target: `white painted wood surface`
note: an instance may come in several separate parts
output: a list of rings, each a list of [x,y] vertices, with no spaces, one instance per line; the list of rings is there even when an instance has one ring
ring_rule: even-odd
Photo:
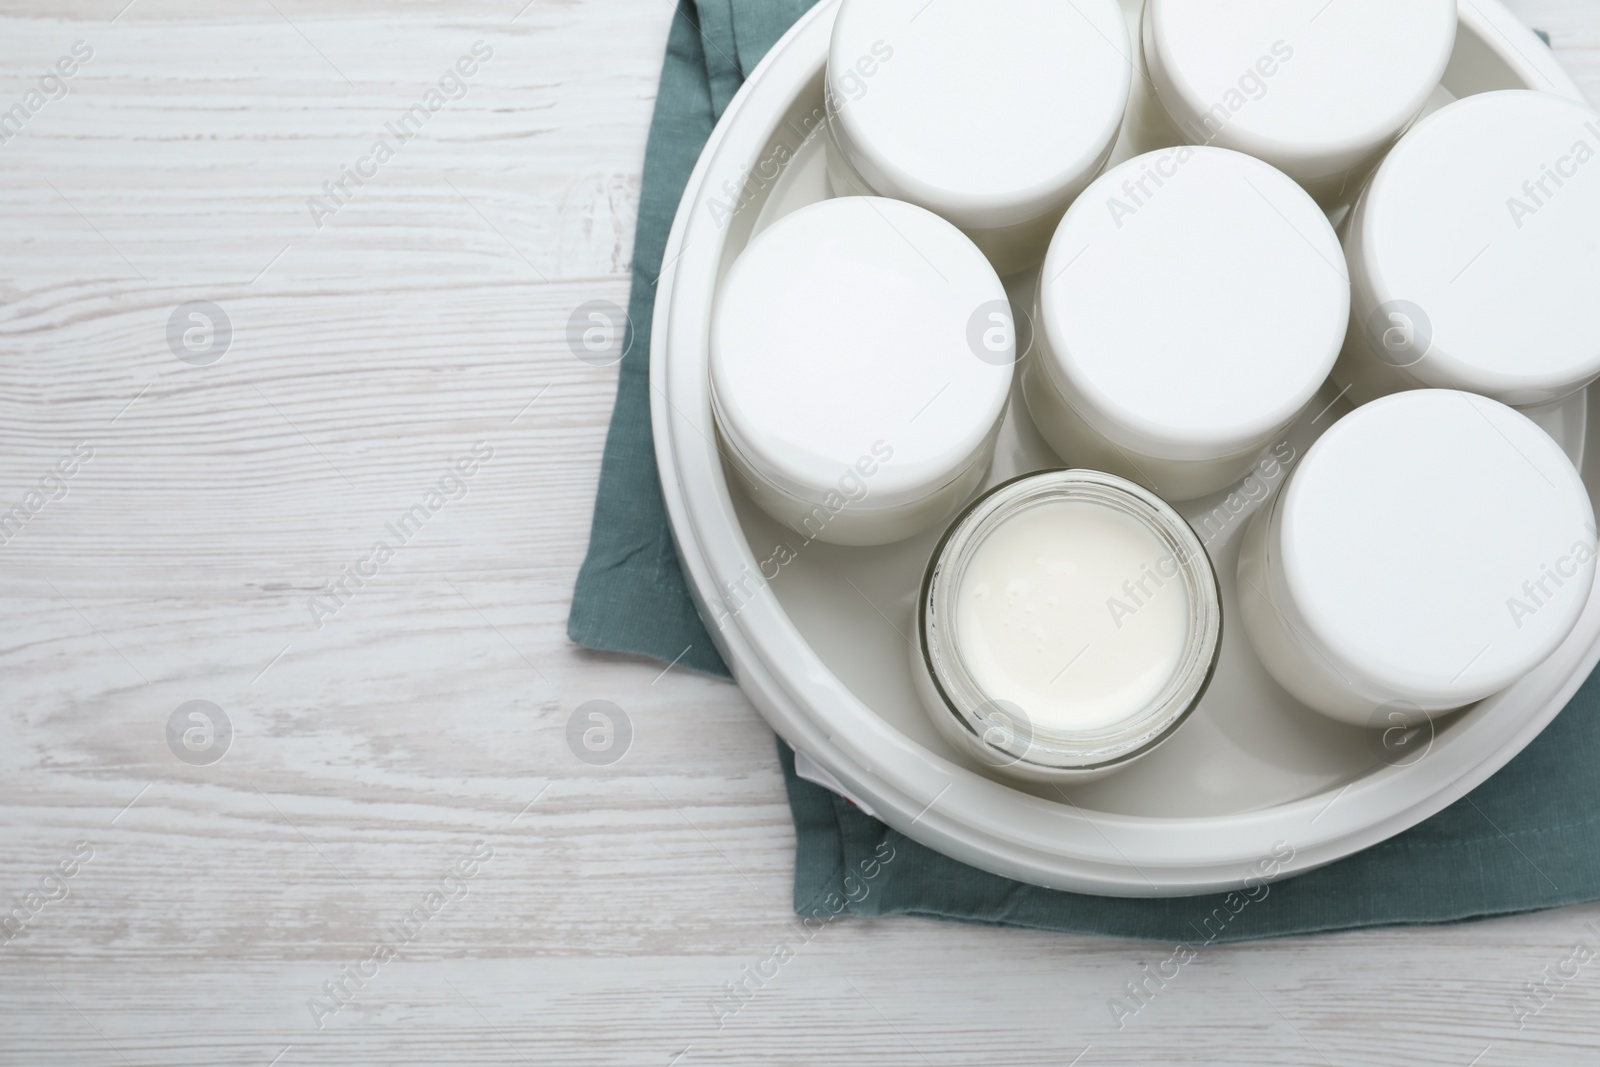
[[[1155,945],[904,921],[839,921],[820,931],[738,1015],[719,1028],[713,1006],[727,984],[788,938],[793,837],[769,731],[733,686],[568,645],[563,618],[583,550],[615,375],[575,360],[564,340],[567,315],[590,298],[624,302],[643,146],[671,9],[665,0],[411,2],[11,0],[0,13],[0,111],[23,101],[49,66],[83,40],[94,56],[0,148],[0,512],[14,505],[82,441],[94,454],[1,548],[0,913],[61,891],[0,948],[0,1063],[24,1065],[919,1063],[1490,1064],[1595,1062],[1600,963],[1590,965],[1519,1031],[1507,1001],[1586,938],[1600,906],[1437,929],[1384,930],[1208,950],[1119,1032],[1105,1002],[1166,952]],[[494,56],[319,229],[306,205],[480,39]],[[319,628],[308,605],[481,440],[494,450],[454,499]],[[319,1030],[309,1006],[476,846],[494,856]],[[1600,95],[1600,16],[1589,0],[1518,0],[1594,95]],[[568,714],[590,698],[616,701],[636,730],[627,758],[607,768],[580,763],[565,743]],[[195,767],[175,759],[163,732],[174,709],[197,698],[224,708],[237,733],[223,762]],[[197,299],[222,305],[235,332],[225,359],[197,367],[174,358],[165,334],[174,307]],[[70,879],[47,879],[82,841],[94,851]]]

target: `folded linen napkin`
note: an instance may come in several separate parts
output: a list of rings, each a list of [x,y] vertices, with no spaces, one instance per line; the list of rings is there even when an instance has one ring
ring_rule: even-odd
[[[1411,830],[1338,863],[1245,893],[1162,899],[1110,898],[1046,890],[983,872],[916,844],[825,788],[796,776],[793,753],[778,743],[797,833],[794,907],[803,916],[911,914],[928,918],[1153,939],[1194,948],[1210,943],[1389,924],[1445,922],[1600,900],[1600,683],[1592,677],[1545,733],[1497,775],[1453,806]],[[812,0],[680,0],[674,17],[646,154],[629,310],[632,325],[604,456],[588,554],[579,576],[569,619],[569,636],[588,648],[641,654],[704,672],[728,676],[686,591],[662,502],[650,429],[648,369],[651,313],[669,227],[699,152],[746,75],[789,26],[809,8]]]

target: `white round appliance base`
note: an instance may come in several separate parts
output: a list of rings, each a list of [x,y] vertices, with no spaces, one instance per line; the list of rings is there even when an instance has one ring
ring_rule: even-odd
[[[729,107],[692,174],[666,249],[656,304],[651,360],[653,430],[664,495],[686,578],[719,649],[754,704],[786,741],[812,758],[891,826],[928,846],[985,870],[1052,888],[1121,896],[1175,896],[1236,887],[1267,857],[1294,850],[1280,877],[1332,862],[1410,827],[1459,799],[1510,760],[1554,718],[1600,657],[1600,597],[1591,597],[1574,634],[1546,663],[1507,690],[1434,724],[1431,738],[1399,763],[1367,731],[1335,723],[1298,704],[1269,678],[1245,639],[1230,578],[1224,584],[1224,647],[1215,680],[1196,713],[1161,750],[1116,776],[1078,787],[1030,786],[996,778],[943,740],[916,698],[906,652],[916,591],[938,531],[887,547],[845,548],[801,540],[754,508],[728,476],[717,448],[709,401],[707,351],[712,304],[723,276],[753,233],[790,211],[829,196],[821,127],[823,66],[837,0],[823,0],[774,47]],[[1433,107],[1468,93],[1525,86],[1583,98],[1543,44],[1496,0],[1461,0],[1457,48]],[[1329,385],[1243,484],[1180,508],[1205,541],[1220,575],[1232,576],[1245,523],[1319,435],[1349,407]],[[988,483],[1058,464],[1013,396]],[[1568,453],[1583,456],[1583,419],[1558,420]],[[1031,276],[1008,279],[1013,302],[1026,307]],[[1112,163],[1134,154],[1126,130]],[[1131,26],[1137,27],[1138,3],[1124,0]],[[1600,466],[1589,456],[1592,496]]]

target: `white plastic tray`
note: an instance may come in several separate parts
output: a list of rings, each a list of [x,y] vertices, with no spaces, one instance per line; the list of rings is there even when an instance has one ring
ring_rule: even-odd
[[[823,0],[775,46],[728,108],[692,175],[666,247],[655,312],[651,372],[654,437],[665,497],[686,578],[720,650],[755,705],[784,739],[813,758],[896,830],[957,859],[1014,878],[1050,887],[1124,896],[1178,895],[1234,887],[1285,844],[1295,855],[1280,877],[1325,864],[1396,834],[1451,804],[1503,766],[1550,722],[1600,659],[1600,597],[1592,597],[1572,637],[1538,670],[1503,693],[1440,722],[1423,756],[1387,763],[1368,732],[1335,724],[1297,704],[1265,675],[1236,620],[1232,585],[1239,534],[1260,500],[1221,521],[1227,493],[1181,508],[1207,539],[1226,589],[1224,650],[1217,676],[1200,708],[1164,748],[1115,777],[1068,790],[996,779],[941,740],[912,691],[907,641],[917,585],[938,532],[880,549],[844,549],[812,542],[780,568],[773,548],[799,541],[731,489],[716,448],[708,398],[706,345],[711,308],[722,275],[754,233],[783,213],[827,196],[820,137],[804,138],[820,117],[822,68],[837,0]],[[1583,99],[1547,48],[1496,0],[1463,0],[1456,51],[1434,107],[1456,96],[1500,88],[1535,88]],[[1027,470],[1058,465],[1014,401],[1004,428],[990,484]],[[1329,386],[1287,437],[1297,456],[1349,406]],[[1584,452],[1583,411],[1560,431],[1568,451]],[[1599,469],[1591,442],[1584,460],[1593,497]],[[729,190],[744,190],[743,204],[730,212]],[[1134,25],[1138,0],[1124,0]],[[1022,293],[1030,278],[1009,281]]]

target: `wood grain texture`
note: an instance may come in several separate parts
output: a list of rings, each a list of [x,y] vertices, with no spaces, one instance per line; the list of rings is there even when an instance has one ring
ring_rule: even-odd
[[[1125,942],[896,920],[835,922],[803,942],[789,912],[793,838],[770,733],[734,686],[568,645],[563,620],[582,551],[616,374],[577,361],[565,342],[568,315],[592,298],[624,303],[644,143],[671,7],[660,0],[405,2],[262,0],[228,6],[167,0],[15,0],[0,7],[0,112],[23,99],[47,67],[84,40],[94,56],[0,148],[0,514],[83,442],[93,455],[1,548],[0,916],[39,890],[54,894],[0,950],[0,1063],[98,1065],[894,1063],[1498,1064],[1595,1062],[1600,971],[1586,969],[1519,1031],[1507,1001],[1594,932],[1595,906],[1456,927],[1386,930],[1207,950],[1119,1030],[1105,1003],[1167,950]],[[307,205],[480,40],[494,55],[320,227]],[[481,441],[493,456],[330,618],[310,605]],[[307,1002],[362,963],[474,847],[493,855],[322,1027]],[[1587,0],[1518,0],[1592,93],[1600,93],[1600,20]],[[191,767],[167,748],[168,716],[197,698],[225,708],[236,734],[223,762]],[[635,730],[625,759],[594,768],[567,747],[568,716],[591,698],[618,703]],[[221,305],[234,329],[226,357],[206,367],[179,361],[166,340],[172,310],[196,299]],[[736,1015],[718,1020],[723,991],[784,942],[796,954]],[[46,880],[82,841],[94,852],[69,880]]]

